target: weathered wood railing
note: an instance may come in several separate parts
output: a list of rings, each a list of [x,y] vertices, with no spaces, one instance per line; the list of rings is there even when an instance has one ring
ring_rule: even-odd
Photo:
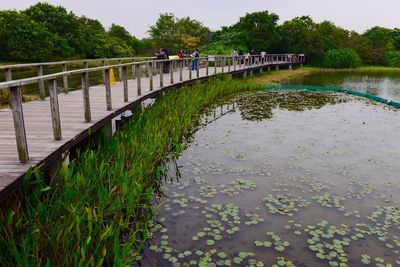
[[[45,80],[48,84],[51,114],[54,140],[58,140],[62,139],[61,123],[59,110],[57,86],[57,78],[63,78],[64,88],[68,83],[68,76],[73,75],[80,75],[84,107],[83,114],[83,118],[85,122],[91,122],[92,119],[90,105],[89,76],[91,72],[102,71],[104,80],[106,95],[106,110],[112,110],[110,73],[110,70],[116,68],[120,69],[121,79],[123,86],[123,94],[124,102],[129,102],[128,89],[128,69],[131,68],[132,76],[136,80],[137,94],[139,97],[142,93],[142,76],[145,75],[148,79],[150,92],[154,89],[153,78],[155,75],[159,75],[159,87],[164,87],[164,75],[170,75],[170,84],[174,83],[174,74],[175,70],[179,71],[179,81],[183,82],[183,74],[184,70],[189,71],[189,79],[193,79],[193,71],[190,67],[194,59],[190,58],[167,60],[156,60],[152,58],[141,61],[137,61],[112,65],[88,68],[87,60],[85,62],[85,68],[67,71],[66,63],[56,63],[62,65],[63,72],[45,75],[44,76],[41,68],[45,64],[55,64],[53,63],[45,63],[14,65],[10,67],[2,66],[0,68],[6,70],[6,75],[7,81],[0,83],[0,90],[9,90],[10,100],[10,104],[13,116],[18,156],[21,163],[29,162],[28,145],[26,135],[22,101],[22,86],[37,83],[39,86],[40,93],[44,100],[45,92],[44,93]],[[294,64],[303,64],[305,59],[304,55],[284,54],[268,54],[262,57],[260,55],[254,56],[239,56],[235,57],[224,55],[201,57],[197,59],[198,68],[195,71],[196,79],[200,77],[199,71],[200,67],[205,68],[206,76],[218,74],[217,67],[222,73],[263,66],[285,64],[289,65]],[[38,66],[38,76],[34,77],[16,80],[12,80],[11,67],[23,66]],[[170,64],[169,73],[164,73],[163,64]],[[213,71],[209,70],[213,67]]]

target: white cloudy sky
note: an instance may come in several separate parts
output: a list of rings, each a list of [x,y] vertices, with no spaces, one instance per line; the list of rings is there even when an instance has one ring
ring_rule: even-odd
[[[141,38],[147,36],[148,25],[153,25],[157,19],[159,14],[167,12],[173,13],[178,17],[189,16],[202,22],[212,30],[218,29],[224,25],[231,25],[247,12],[267,10],[279,15],[281,23],[296,16],[309,15],[317,22],[329,20],[342,27],[362,33],[369,28],[377,25],[390,28],[400,28],[400,0],[244,0],[145,0],[58,0],[47,0],[45,1],[56,5],[61,5],[78,15],[82,15],[99,20],[107,27],[114,23],[124,26],[135,36]],[[40,1],[32,0],[0,0],[0,9],[24,9]]]

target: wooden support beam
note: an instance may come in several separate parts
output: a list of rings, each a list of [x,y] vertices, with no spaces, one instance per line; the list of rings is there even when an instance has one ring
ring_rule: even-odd
[[[7,68],[6,70],[5,68],[5,80],[7,81],[11,81],[12,79],[12,70],[11,68]]]
[[[14,124],[15,134],[17,146],[18,155],[20,163],[25,163],[29,161],[29,156],[27,143],[25,127],[24,120],[22,104],[22,96],[20,87],[12,87],[9,89],[10,95],[10,103],[12,111]]]
[[[163,87],[163,62],[160,62],[159,65],[160,79],[160,87]]]
[[[154,68],[153,66],[153,62],[150,62],[148,66],[149,67],[148,72],[149,70],[149,87],[150,91],[153,91],[154,87],[153,89],[153,72]]]
[[[122,67],[122,78],[123,82],[124,98],[124,102],[128,102],[128,86],[127,71],[127,67],[126,65]]]
[[[140,96],[141,94],[141,72],[140,70],[141,68],[140,64],[137,64],[137,72],[136,70],[137,76],[137,95]]]
[[[40,79],[38,85],[39,83],[39,93],[40,97],[42,100],[45,99],[46,93],[45,95],[45,91],[44,80]],[[37,66],[37,76],[43,76],[43,67],[44,66],[41,65]]]
[[[91,122],[91,111],[90,104],[89,91],[89,87],[86,81],[88,80],[87,75],[90,75],[86,72],[85,72],[81,74],[81,81],[83,97],[84,109],[84,114],[85,122]],[[105,81],[106,84],[107,81]],[[106,80],[108,79],[104,79]]]
[[[184,59],[180,61],[179,62],[179,77],[181,78],[179,78],[182,83],[183,79],[183,73]]]
[[[68,75],[64,75],[63,78],[63,88],[65,93],[68,93],[69,91],[68,79]],[[67,66],[67,65],[65,62],[62,66],[62,70],[63,72],[67,72],[68,71]]]
[[[174,84],[174,61],[170,61],[169,64],[170,62],[170,69],[169,67],[170,75],[170,84]]]
[[[110,69],[106,69],[105,71],[106,77],[106,82],[105,86],[106,92],[106,103],[107,109],[108,111],[112,110],[112,105],[111,92],[110,75]]]
[[[119,67],[118,69],[119,81],[122,81],[123,80],[122,73],[122,67]],[[122,64],[122,60],[118,60],[118,64]]]
[[[57,140],[61,140],[62,138],[61,125],[59,109],[58,96],[57,87],[57,83],[56,79],[52,79],[48,81],[49,89],[50,103],[52,122],[54,139]]]
[[[102,70],[103,84],[107,83],[106,82],[105,75],[105,70],[104,69]],[[105,66],[105,62],[103,59],[101,62],[102,66]]]

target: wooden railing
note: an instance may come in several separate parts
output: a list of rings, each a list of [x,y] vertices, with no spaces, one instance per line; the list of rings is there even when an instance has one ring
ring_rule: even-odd
[[[28,145],[26,136],[22,102],[22,86],[32,84],[38,84],[41,96],[44,98],[45,94],[44,89],[44,82],[48,82],[50,105],[54,140],[58,140],[62,139],[61,125],[58,101],[57,78],[63,78],[64,87],[68,88],[68,76],[73,75],[80,75],[84,105],[83,118],[86,123],[92,120],[91,116],[89,86],[89,76],[91,72],[103,71],[103,80],[106,92],[106,110],[112,110],[110,74],[110,69],[119,68],[124,92],[124,102],[128,102],[128,71],[132,71],[132,76],[137,82],[137,95],[141,96],[142,83],[141,79],[143,74],[148,78],[150,92],[154,89],[153,76],[159,75],[160,88],[164,87],[164,81],[163,64],[169,63],[171,66],[169,70],[170,84],[174,84],[174,77],[173,73],[176,68],[179,72],[179,81],[183,82],[183,70],[192,63],[192,58],[168,60],[156,60],[153,58],[144,58],[144,60],[105,66],[88,68],[87,62],[90,60],[83,60],[86,68],[67,71],[66,66],[68,62],[22,64],[15,65],[1,66],[6,72],[7,81],[0,83],[0,90],[9,90],[10,104],[13,116],[18,155],[20,162],[24,163],[29,161]],[[221,69],[222,73],[263,66],[270,65],[284,64],[289,65],[302,64],[305,60],[304,55],[292,54],[268,54],[263,57],[259,55],[250,57],[242,56],[235,57],[224,55],[201,57],[197,59],[199,66],[196,71],[196,78],[199,78],[199,71],[200,67],[206,68],[206,76],[217,74],[217,67]],[[12,80],[12,69],[20,67],[31,67],[34,66],[38,67],[38,76],[34,77],[16,80]],[[45,65],[63,65],[63,71],[58,73],[43,75],[43,72],[39,71]],[[189,70],[189,80],[194,78],[191,70]],[[125,59],[107,59],[108,60],[127,60]],[[209,62],[214,62],[214,66],[210,66]],[[209,71],[211,67],[214,71]],[[105,58],[100,61],[106,61]]]

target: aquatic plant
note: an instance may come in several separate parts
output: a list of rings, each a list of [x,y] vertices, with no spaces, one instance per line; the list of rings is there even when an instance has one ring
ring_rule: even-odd
[[[44,177],[36,170],[26,175],[24,193],[18,195],[10,207],[0,213],[0,266],[30,266],[34,265],[47,266],[101,266],[105,264],[111,264],[115,266],[131,265],[133,261],[141,259],[140,253],[144,243],[150,235],[153,195],[161,194],[160,185],[167,170],[166,163],[169,157],[177,156],[195,128],[201,115],[208,105],[222,96],[256,87],[243,81],[219,77],[206,82],[202,82],[171,91],[161,97],[142,114],[138,112],[122,131],[116,133],[115,137],[94,148],[82,151],[70,165],[60,171],[60,185],[48,186],[44,181]],[[186,201],[182,199],[178,204],[184,205]],[[177,259],[170,257],[168,261],[173,262]],[[168,244],[167,238],[163,243]]]

